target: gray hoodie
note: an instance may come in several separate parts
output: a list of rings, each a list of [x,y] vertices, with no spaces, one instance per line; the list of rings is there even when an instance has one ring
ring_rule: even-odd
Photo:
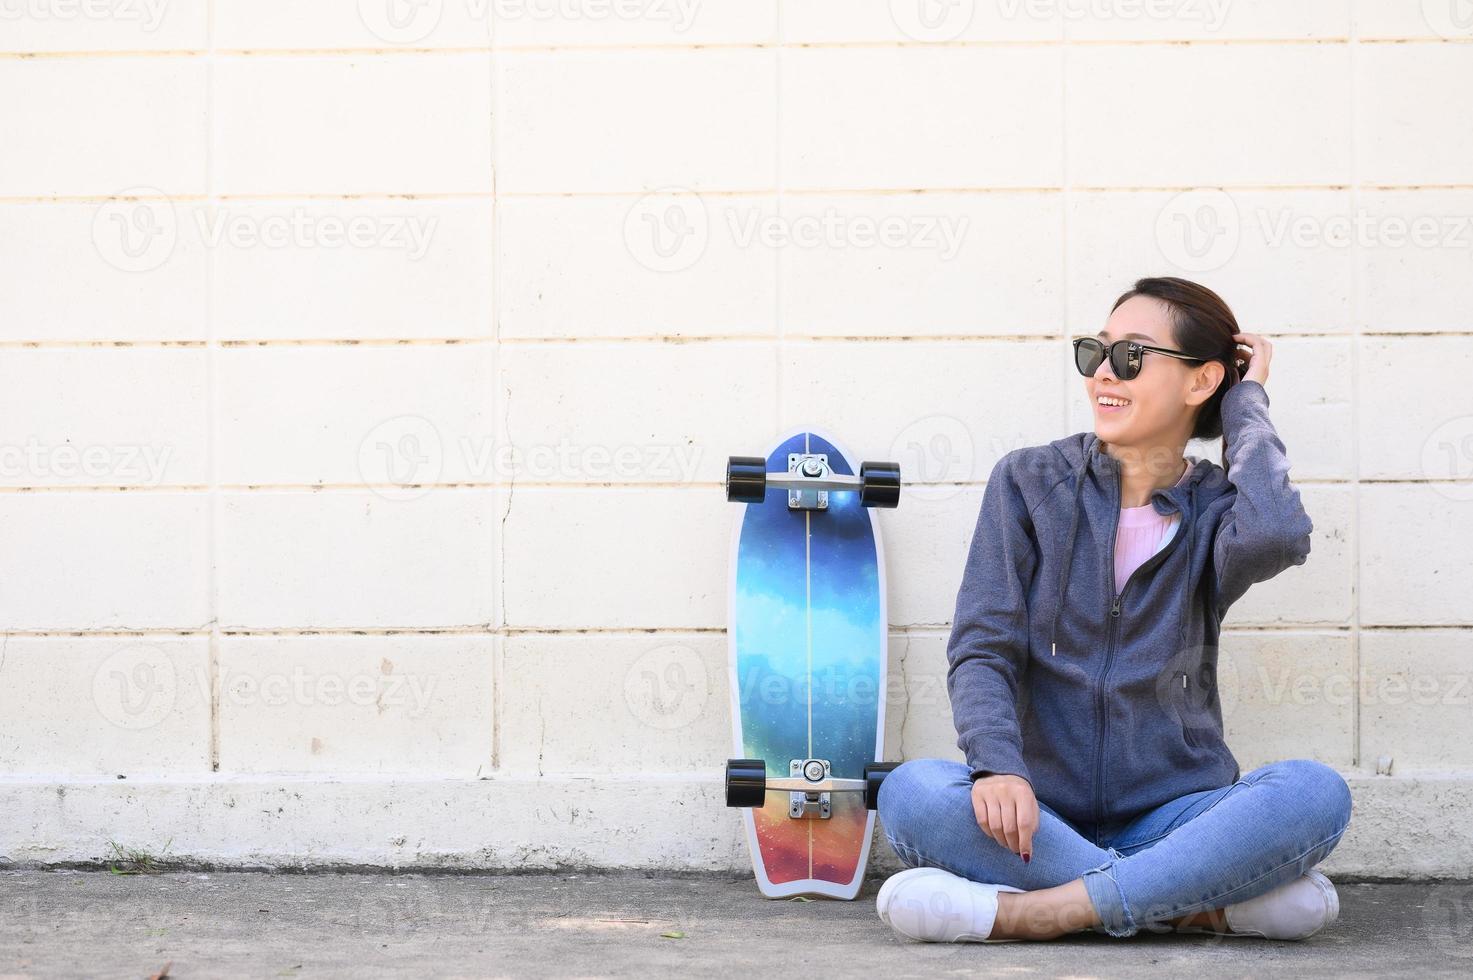
[[[1217,681],[1218,636],[1225,611],[1253,585],[1307,560],[1313,526],[1289,477],[1290,463],[1268,415],[1268,392],[1255,380],[1233,385],[1222,398],[1226,468],[1195,456],[1179,484],[1151,492],[1150,503],[1163,515],[1181,512],[1182,520],[1167,544],[1138,568],[1117,593],[1113,586],[1114,544],[1121,506],[1120,467],[1091,430],[1042,445],[1015,449],[1000,458],[987,482],[959,593],[948,648],[948,687],[958,739],[974,778],[987,773],[1015,773],[1029,780],[1036,797],[1099,842],[1101,837],[1144,811],[1191,792],[1222,787],[1240,778],[1240,767],[1224,741]]]

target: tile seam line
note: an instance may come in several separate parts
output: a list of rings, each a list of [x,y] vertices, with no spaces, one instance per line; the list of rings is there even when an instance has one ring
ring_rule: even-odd
[[[238,769],[217,773],[191,772],[173,774],[145,771],[121,783],[110,773],[68,772],[61,782],[68,786],[112,787],[126,793],[130,783],[135,787],[262,786],[273,787],[280,784],[305,784],[315,788],[393,784],[400,786],[438,786],[446,784],[498,783],[519,784],[560,783],[647,783],[666,784],[691,783],[720,788],[723,776],[696,769],[665,769],[630,772],[618,768],[553,770],[540,775],[528,767],[519,766],[483,776],[444,770],[422,775],[412,769],[376,773],[359,769],[338,774],[331,771],[307,770]],[[1345,776],[1370,783],[1378,781],[1473,784],[1468,768],[1456,767],[1415,767],[1389,777],[1353,766],[1334,765],[1335,770]],[[51,777],[29,773],[0,774],[0,785],[9,788],[32,786],[44,788]],[[594,871],[613,875],[638,872],[642,869],[612,868]],[[0,870],[20,870],[17,862],[0,862]],[[712,872],[700,869],[686,869],[686,875],[703,876]],[[550,869],[533,869],[533,874],[547,874]],[[379,868],[370,874],[376,878],[383,877]],[[560,874],[578,870],[569,868],[554,872]]]
[[[1361,509],[1363,498],[1360,397],[1351,397],[1349,406],[1350,444],[1352,448],[1350,500],[1348,525],[1352,603],[1349,636],[1351,671],[1359,689],[1363,671],[1361,608],[1363,604]],[[1364,191],[1361,185],[1360,128],[1365,122],[1358,97],[1361,84],[1362,61],[1357,26],[1352,22],[1352,44],[1348,50],[1349,127],[1351,180],[1349,191],[1352,214],[1363,214]],[[1357,396],[1365,334],[1362,327],[1365,317],[1365,278],[1362,267],[1367,258],[1367,251],[1358,240],[1352,243],[1351,263],[1348,272],[1351,279],[1351,327],[1354,335],[1348,351],[1352,389]],[[1350,705],[1351,738],[1349,747],[1352,765],[1363,765],[1362,747],[1365,737],[1365,713],[1362,709],[1362,691],[1358,690]]]
[[[429,192],[425,191],[319,192],[259,192],[209,195],[204,193],[0,195],[0,206],[102,204],[118,201],[160,201],[175,204],[208,204],[213,203],[266,204],[427,203],[487,203],[504,200],[564,200],[569,202],[601,200],[635,200],[669,191],[659,189],[510,191],[498,190]],[[778,187],[692,189],[692,193],[704,199],[761,199],[792,196],[804,198],[861,198],[1033,195],[1061,195],[1066,190],[1062,182],[1056,185],[888,186]],[[1070,182],[1069,192],[1105,195],[1140,194],[1166,194],[1208,189],[1234,193],[1344,193],[1352,190],[1403,193],[1459,192],[1473,190],[1473,182],[1417,183],[1395,183],[1243,184],[1197,182],[1168,185],[1082,184]]]
[[[208,528],[207,547],[210,630],[207,653],[209,722],[208,760],[212,771],[220,771],[222,750],[221,660],[220,601],[221,585],[219,568],[222,549],[222,499],[219,488],[220,420],[220,385],[218,327],[216,300],[218,249],[209,249],[204,262],[205,292],[204,303],[205,343],[204,347],[207,498]],[[216,208],[216,184],[218,126],[215,29],[216,1],[211,0],[206,4],[205,118],[204,175],[206,208]]]
[[[722,636],[728,631],[726,626],[657,625],[653,626],[544,626],[491,627],[481,624],[446,626],[336,626],[270,627],[231,626],[219,630],[224,638],[253,637],[308,638],[318,636],[344,637],[447,636],[625,636],[633,638],[654,635],[683,635]],[[142,627],[135,629],[0,629],[0,637],[19,639],[119,639],[123,638],[208,639],[211,630],[203,627]],[[1238,636],[1261,635],[1293,635],[1306,636],[1349,635],[1356,627],[1350,624],[1322,623],[1261,624],[1224,627],[1223,633]],[[1377,624],[1361,628],[1384,633],[1427,632],[1473,632],[1473,620],[1467,623]],[[952,628],[947,623],[888,624],[887,636],[947,636]]]
[[[775,36],[779,45],[773,53],[773,94],[772,117],[773,147],[773,206],[779,219],[786,221],[786,200],[789,194],[785,178],[783,93],[785,81],[783,51],[781,44],[786,38],[785,2],[775,5]],[[785,315],[786,293],[785,257],[781,249],[774,249],[772,254],[773,286],[771,301],[772,328],[775,336],[772,347],[775,393],[772,403],[772,416],[778,428],[784,423],[786,402],[786,373],[789,334]]]
[[[417,484],[410,486],[356,483],[228,483],[163,485],[157,486],[69,485],[0,487],[0,495],[127,494],[210,493],[255,494],[290,493],[310,494],[333,493],[370,493],[376,495],[401,495],[411,490],[417,497],[443,491],[493,491],[509,489],[513,481],[509,478],[503,481],[472,481]],[[585,490],[639,492],[655,489],[709,489],[723,486],[719,479],[697,480],[602,481],[598,480],[535,481],[516,479],[516,487],[534,490]],[[1429,488],[1473,486],[1473,477],[1428,478],[1417,476],[1382,477],[1369,479],[1351,475],[1295,478],[1295,484],[1326,487],[1365,485]],[[905,484],[918,492],[983,488],[987,481],[982,479],[942,482],[913,481]]]
[[[796,345],[825,345],[847,343],[939,345],[997,343],[1051,343],[1073,336],[1054,333],[945,334],[873,335],[806,334],[786,332],[782,335],[760,333],[716,335],[655,334],[639,336],[522,336],[435,338],[341,338],[217,339],[214,345],[223,350],[305,348],[382,349],[487,346],[503,345],[529,347],[581,346],[585,347],[653,345],[665,346],[732,345],[762,346],[778,338]],[[0,341],[0,350],[72,351],[175,350],[210,350],[207,341],[146,340],[132,341],[95,340],[59,341],[28,340]],[[1298,332],[1277,331],[1279,340],[1382,339],[1431,339],[1473,337],[1473,330],[1430,329],[1417,331],[1305,330]]]
[[[1070,130],[1071,104],[1068,90],[1070,65],[1069,52],[1071,45],[1066,32],[1062,32],[1059,50],[1060,197],[1059,210],[1060,241],[1059,256],[1061,283],[1070,283],[1072,237],[1071,236],[1072,214],[1075,198],[1075,189],[1072,183]],[[1074,427],[1071,421],[1074,400],[1068,396],[1072,384],[1071,375],[1077,375],[1077,371],[1069,363],[1069,347],[1067,339],[1073,319],[1071,290],[1065,285],[1060,294],[1061,337],[1059,362],[1057,369],[1062,374],[1060,407],[1063,430],[1068,431]]]
[[[803,41],[753,41],[677,43],[479,45],[418,47],[229,47],[216,49],[215,54],[237,59],[320,57],[448,57],[492,54],[643,53],[657,52],[682,53],[749,51],[776,49],[828,51],[927,51],[1001,48],[1030,49],[1055,47],[1065,43],[1080,47],[1121,48],[1153,47],[1162,48],[1220,47],[1347,46],[1356,42],[1352,32],[1321,37],[1139,38],[1068,37],[1051,39],[985,39],[949,42],[880,40]],[[95,59],[204,58],[211,54],[207,48],[167,48],[20,50],[0,51],[0,61],[46,61]],[[1473,44],[1473,37],[1412,36],[1359,38],[1357,43],[1388,46],[1453,46]]]
[[[490,185],[489,224],[490,245],[486,260],[489,264],[486,274],[490,289],[487,305],[488,322],[484,325],[492,345],[489,353],[491,385],[486,395],[493,432],[500,433],[509,416],[511,390],[503,386],[501,374],[505,361],[501,343],[501,325],[503,264],[498,251],[501,245],[503,218],[499,181],[502,151],[501,126],[503,61],[494,53],[498,43],[497,21],[493,16],[485,24],[488,53],[487,78],[488,116],[485,121],[489,152],[487,179]],[[493,610],[491,624],[499,631],[506,623],[506,523],[513,505],[514,483],[509,481],[505,492],[492,499],[495,568],[486,587]],[[486,764],[493,773],[502,768],[505,733],[503,729],[505,635],[493,634],[489,668],[491,716],[488,737]]]

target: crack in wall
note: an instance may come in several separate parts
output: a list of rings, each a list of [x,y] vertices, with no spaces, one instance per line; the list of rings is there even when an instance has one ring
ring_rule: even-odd
[[[537,772],[539,777],[545,776],[543,765],[545,745],[546,719],[541,694],[537,700],[537,706],[539,725],[539,739],[537,761]]]
[[[911,634],[906,634],[903,649],[899,661],[902,689],[904,693],[904,700],[898,734],[897,752],[900,759],[906,759],[905,746],[905,733],[909,719],[911,706],[910,687],[907,672],[907,663],[910,652],[912,638]]]

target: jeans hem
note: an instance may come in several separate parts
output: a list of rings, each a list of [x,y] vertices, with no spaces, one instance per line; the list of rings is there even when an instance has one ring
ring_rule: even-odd
[[[1138,928],[1123,891],[1111,870],[1117,858],[1113,858],[1098,867],[1085,871],[1081,876],[1101,924],[1095,931],[1103,931],[1116,938],[1127,938],[1136,934]],[[1113,891],[1100,880],[1107,879],[1113,887]],[[1114,848],[1109,848],[1112,854],[1118,855]]]

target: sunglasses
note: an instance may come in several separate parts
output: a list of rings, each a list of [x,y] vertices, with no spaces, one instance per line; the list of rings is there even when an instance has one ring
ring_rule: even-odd
[[[1132,380],[1140,373],[1145,352],[1152,352],[1198,363],[1205,363],[1205,359],[1192,356],[1184,352],[1122,339],[1107,345],[1094,337],[1076,338],[1073,343],[1076,366],[1080,374],[1091,378],[1108,356],[1114,375],[1122,381]]]

